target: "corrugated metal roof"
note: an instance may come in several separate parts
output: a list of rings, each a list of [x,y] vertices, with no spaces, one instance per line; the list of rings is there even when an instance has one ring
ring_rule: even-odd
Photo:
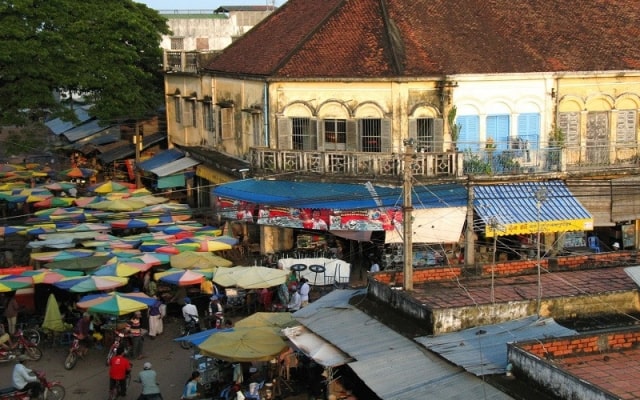
[[[539,319],[535,316],[493,325],[477,327],[450,334],[420,337],[415,340],[431,350],[439,354],[453,363],[478,376],[504,373],[507,362],[507,343],[515,342],[533,339],[576,335],[576,331],[563,327],[550,318]]]
[[[92,118],[87,111],[91,107],[83,107],[75,108],[74,110],[76,117],[78,120],[77,122],[69,121],[62,120],[61,118],[56,118],[49,121],[45,122],[45,125],[51,130],[54,135],[59,135],[71,129],[80,124],[84,123]]]
[[[77,126],[67,131],[62,134],[64,136],[71,142],[75,142],[81,139],[85,138],[102,131],[109,129],[109,126],[101,126],[99,120],[93,120],[86,123]]]
[[[105,164],[107,164],[120,159],[132,156],[135,154],[135,149],[134,145],[127,141],[120,141],[113,144],[119,143],[117,147],[112,148],[109,150],[97,156]]]
[[[511,397],[478,378],[448,363],[418,344],[406,338],[365,313],[348,304],[350,298],[357,294],[363,294],[364,290],[335,290],[294,314],[295,318],[308,328],[356,360],[347,365],[363,380],[363,382],[382,399],[393,400],[435,399],[439,400],[456,399],[511,399]]]
[[[183,170],[190,168],[200,163],[200,162],[189,157],[184,157],[182,158],[161,166],[153,169],[149,171],[155,174],[160,177],[171,175]]]
[[[172,162],[183,157],[184,156],[184,152],[177,148],[173,148],[168,150],[163,151],[155,155],[147,160],[143,161],[138,164],[139,169],[146,171],[150,171],[162,165],[167,163]]]

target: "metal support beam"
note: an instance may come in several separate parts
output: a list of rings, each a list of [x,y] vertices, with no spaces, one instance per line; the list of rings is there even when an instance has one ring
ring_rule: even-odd
[[[413,190],[412,179],[412,167],[414,156],[414,143],[412,139],[404,141],[405,149],[404,159],[403,190],[403,210],[404,258],[403,287],[405,291],[413,291],[413,254],[412,247],[413,243],[412,236],[413,225],[412,206],[412,194]]]

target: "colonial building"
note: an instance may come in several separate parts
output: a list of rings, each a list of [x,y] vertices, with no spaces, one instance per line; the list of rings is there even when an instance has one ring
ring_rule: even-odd
[[[531,257],[530,246],[543,218],[543,252],[561,252],[566,249],[587,247],[587,232],[597,232],[600,249],[608,250],[615,240],[627,248],[637,248],[635,220],[640,218],[637,194],[638,109],[640,104],[640,51],[633,34],[640,7],[626,2],[564,2],[532,1],[524,2],[438,1],[330,0],[319,2],[290,0],[202,68],[173,70],[165,76],[169,141],[199,156],[210,180],[201,187],[247,177],[332,183],[401,185],[405,177],[407,152],[416,151],[410,161],[413,184],[426,187],[444,183],[465,184],[470,195],[466,234],[466,264],[473,264],[478,248],[471,240],[476,233],[482,237],[527,235],[506,256]],[[508,200],[488,211],[473,199],[474,186],[494,186],[487,195]],[[576,198],[577,209],[551,204],[546,196]],[[511,194],[504,183],[533,183],[533,187]],[[263,250],[278,249],[291,244],[291,239],[281,244],[263,245]],[[500,226],[520,224],[518,230],[503,231]],[[453,253],[462,241],[445,249]],[[561,191],[550,190],[559,182]]]

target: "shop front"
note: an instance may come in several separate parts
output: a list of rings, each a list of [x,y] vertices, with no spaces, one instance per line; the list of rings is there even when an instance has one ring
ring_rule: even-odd
[[[375,257],[380,263],[389,249],[401,248],[404,242],[402,237],[404,216],[402,206],[402,188],[375,186],[371,184],[349,184],[256,180],[250,179],[221,185],[213,189],[213,194],[217,196],[217,209],[221,218],[248,224],[255,224],[261,226],[260,247],[262,254],[289,251],[295,251],[294,257],[359,259]],[[414,230],[414,242],[435,245],[442,256],[446,250],[442,244],[450,244],[448,250],[459,241],[467,209],[467,193],[464,187],[455,183],[414,187],[412,199],[414,210],[411,217]],[[288,234],[272,234],[275,229]],[[421,260],[415,260],[419,266]]]
[[[496,258],[501,261],[508,259],[525,259],[537,256],[538,236],[541,241],[543,255],[553,252],[558,253],[569,249],[589,251],[586,239],[587,232],[594,231],[594,220],[592,215],[576,198],[562,181],[540,181],[493,185],[480,185],[474,187],[474,210],[480,222],[478,232],[480,242],[478,247],[480,262],[489,262],[485,258],[493,252],[485,248],[496,245]],[[544,242],[550,245],[542,246]]]

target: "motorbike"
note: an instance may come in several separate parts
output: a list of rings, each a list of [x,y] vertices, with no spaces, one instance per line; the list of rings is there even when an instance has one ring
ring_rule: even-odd
[[[45,400],[60,400],[64,399],[66,392],[60,381],[48,381],[44,372],[38,372],[37,375],[43,388],[42,399]],[[9,387],[0,389],[0,400],[30,400],[30,393],[26,390],[18,390],[12,387]]]
[[[32,341],[26,338],[22,330],[18,330],[15,335],[13,345],[11,349],[0,349],[0,362],[5,362],[15,360],[18,355],[25,354],[32,360],[36,361],[41,359],[43,355],[42,350]]]
[[[120,346],[124,346],[124,350],[123,355],[127,356],[130,352],[130,344],[128,340],[124,339],[126,335],[122,332],[116,330],[114,341],[109,350],[106,360],[106,365],[110,365],[110,360],[117,354],[117,350]]]
[[[81,355],[81,350],[80,340],[78,336],[74,332],[73,336],[74,338],[73,340],[67,356],[65,359],[64,366],[65,369],[70,370],[74,368],[77,362]]]
[[[180,337],[186,336],[191,334],[196,333],[201,331],[199,320],[198,318],[190,317],[190,320],[183,325],[180,330]],[[192,343],[188,341],[180,341],[180,346],[184,349],[189,349],[192,347]]]

